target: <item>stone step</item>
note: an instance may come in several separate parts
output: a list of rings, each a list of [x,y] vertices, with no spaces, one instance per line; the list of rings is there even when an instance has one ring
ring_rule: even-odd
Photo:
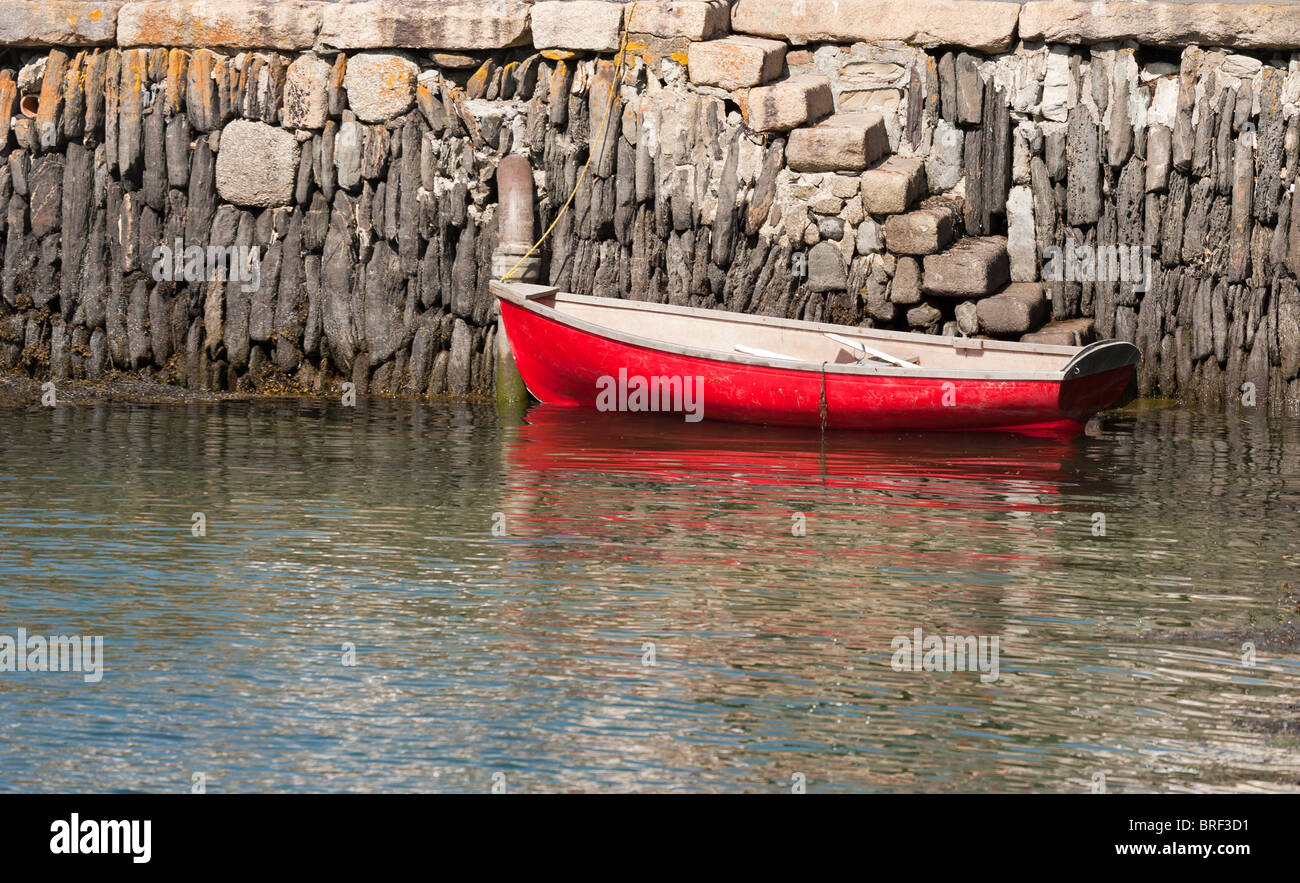
[[[814,126],[794,129],[790,134],[786,150],[787,164],[793,172],[864,171],[889,151],[888,138],[883,116],[877,112],[838,113]]]
[[[731,91],[760,86],[778,78],[782,71],[787,45],[782,41],[745,36],[730,36],[719,39],[691,43],[688,49],[688,69],[691,81],[696,85],[714,86]]]
[[[891,155],[882,162],[861,174],[861,189],[864,208],[870,215],[881,216],[900,214],[908,211],[915,203],[926,195],[927,188],[924,158]]]
[[[991,295],[1007,286],[1010,281],[1010,270],[1006,236],[966,237],[948,251],[927,256],[924,260],[924,275],[923,286],[926,294],[938,297],[979,298]]]
[[[815,75],[791,77],[780,82],[751,89],[741,98],[741,109],[747,125],[756,132],[775,132],[792,130],[830,114],[834,106],[829,77]]]
[[[1052,322],[1033,332],[1025,334],[1020,338],[1021,342],[1069,346],[1086,346],[1096,340],[1095,326],[1092,319],[1084,318]]]
[[[979,331],[994,337],[1015,337],[1038,330],[1050,318],[1050,308],[1042,283],[1013,283],[998,294],[979,300],[975,305]]]
[[[890,215],[885,222],[885,238],[887,250],[896,255],[920,256],[937,254],[952,242],[955,234],[955,214],[946,207],[921,208],[910,213]]]

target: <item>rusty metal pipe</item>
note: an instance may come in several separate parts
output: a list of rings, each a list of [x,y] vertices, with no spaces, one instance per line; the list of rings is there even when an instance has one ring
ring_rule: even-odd
[[[533,244],[535,220],[533,173],[529,160],[523,155],[509,155],[500,161],[497,171],[498,201],[498,245],[492,257],[492,276],[499,279],[511,273],[511,281],[535,283],[541,272],[541,259],[539,251],[528,254]],[[514,414],[528,402],[528,392],[517,367],[505,325],[498,310],[496,341],[496,387],[498,410],[501,415]]]
[[[497,180],[500,211],[499,224],[499,241],[514,247],[523,244],[525,253],[532,244],[534,232],[534,198],[532,169],[528,159],[521,155],[513,154],[503,158],[498,165]]]

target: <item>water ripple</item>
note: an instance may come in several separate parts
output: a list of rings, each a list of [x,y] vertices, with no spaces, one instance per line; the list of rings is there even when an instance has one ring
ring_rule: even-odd
[[[1173,409],[1112,416],[1096,436],[1075,440],[986,436],[814,434],[654,419],[621,421],[539,406],[517,427],[486,410],[421,404],[226,403],[210,405],[104,406],[8,412],[0,473],[0,633],[104,635],[107,671],[94,685],[74,673],[0,672],[0,790],[181,791],[202,771],[212,791],[485,790],[504,772],[510,790],[788,790],[801,774],[810,791],[1086,791],[1102,776],[1111,791],[1295,790],[1300,787],[1296,693],[1300,662],[1293,632],[1300,559],[1300,429],[1291,421]],[[999,639],[998,679],[972,671],[894,671],[892,640],[915,633]]]

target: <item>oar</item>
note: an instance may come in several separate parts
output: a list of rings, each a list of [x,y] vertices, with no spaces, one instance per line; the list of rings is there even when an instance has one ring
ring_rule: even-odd
[[[846,338],[834,333],[824,333],[826,337],[852,349],[858,350],[866,354],[904,368],[915,369],[917,366],[909,362],[873,348],[863,343]]]
[[[747,355],[774,360],[803,361],[807,361],[806,359],[802,359],[740,344],[736,344],[734,348],[737,351]]]

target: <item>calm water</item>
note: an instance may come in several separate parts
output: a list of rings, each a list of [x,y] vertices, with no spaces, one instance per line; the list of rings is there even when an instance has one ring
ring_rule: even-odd
[[[1300,420],[1168,409],[1111,416],[1092,437],[1070,441],[990,436],[827,435],[534,409],[523,426],[500,421],[493,410],[436,404],[297,402],[0,409],[0,633],[103,635],[106,672],[98,684],[70,672],[0,672],[0,790],[189,791],[194,772],[206,774],[208,791],[489,790],[499,772],[508,790],[788,791],[800,773],[812,791],[1086,791],[1103,775],[1108,790],[1300,790],[1295,620],[1300,584]],[[999,637],[1000,678],[985,684],[977,672],[894,671],[890,640],[919,628],[927,634]],[[204,513],[207,536],[193,536],[193,514]],[[355,645],[356,665],[344,665],[344,645]]]

